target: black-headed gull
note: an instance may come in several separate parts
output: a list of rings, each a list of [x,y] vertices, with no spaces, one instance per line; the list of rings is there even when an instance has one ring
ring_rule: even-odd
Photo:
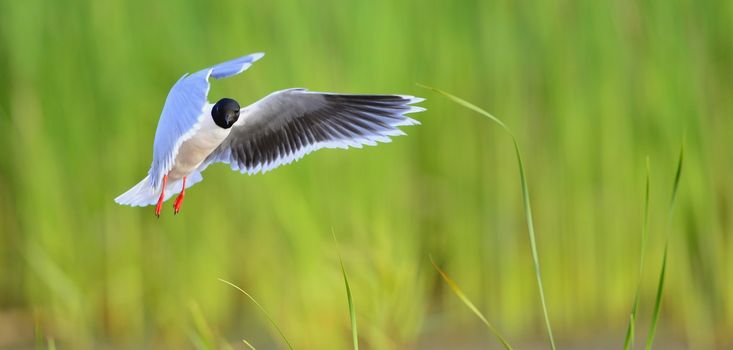
[[[411,106],[423,100],[412,96],[396,95],[362,95],[313,92],[299,88],[274,92],[251,105],[243,108],[232,98],[223,98],[213,105],[207,101],[210,77],[220,79],[240,74],[265,54],[255,53],[204,69],[195,73],[183,75],[173,86],[168,95],[158,123],[153,146],[153,160],[147,176],[135,186],[114,200],[121,205],[144,206],[156,204],[155,214],[159,217],[163,203],[179,188],[181,192],[174,203],[174,213],[178,213],[186,190],[202,180],[201,172],[209,165],[217,162],[228,163],[233,170],[251,174],[268,171],[281,165],[290,163],[313,151],[323,148],[340,148],[357,147],[390,141],[390,136],[405,135],[398,127],[420,123],[408,117],[408,113],[423,111],[423,107]]]

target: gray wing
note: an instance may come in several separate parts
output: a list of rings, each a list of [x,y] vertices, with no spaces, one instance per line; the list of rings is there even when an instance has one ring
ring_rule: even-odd
[[[360,148],[364,145],[374,145],[378,142],[390,142],[390,136],[405,135],[398,127],[419,124],[419,122],[406,116],[406,114],[423,111],[423,108],[410,105],[424,100],[413,96],[391,95],[357,95],[311,92],[304,89],[290,89],[273,93],[250,106],[242,109],[241,118],[233,127],[229,135],[215,151],[205,161],[203,167],[213,162],[229,163],[232,169],[251,174],[268,171],[284,164],[290,163],[313,151],[323,148],[342,148],[355,147]]]
[[[204,116],[204,109],[207,104],[207,96],[210,88],[209,77],[220,79],[238,74],[250,67],[252,63],[261,58],[265,54],[259,53],[254,53],[207,68],[192,74],[182,76],[171,89],[166,99],[157,127],[154,142],[153,159],[149,173],[149,180],[154,191],[158,190],[163,176],[170,171],[178,151],[180,145],[197,131]]]

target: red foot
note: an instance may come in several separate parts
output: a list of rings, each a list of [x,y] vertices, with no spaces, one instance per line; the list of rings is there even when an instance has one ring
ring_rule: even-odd
[[[165,175],[164,174],[162,187],[161,194],[157,203],[155,211],[155,215],[159,218],[161,213],[162,205],[163,202],[165,197],[165,189],[167,182],[167,175]]]
[[[183,180],[183,182],[182,189],[179,195],[176,199],[174,206],[174,215],[178,213],[179,211],[185,195],[186,178],[184,175]]]

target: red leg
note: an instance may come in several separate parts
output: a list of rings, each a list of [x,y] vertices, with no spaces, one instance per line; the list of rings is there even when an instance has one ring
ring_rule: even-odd
[[[179,195],[176,199],[174,206],[174,215],[178,213],[179,211],[185,195],[186,178],[184,175],[183,180],[183,182],[182,189]]]
[[[159,218],[160,216],[163,200],[164,202],[165,194],[165,188],[167,184],[167,175],[165,175],[164,174],[162,187],[161,194],[157,203],[155,211],[155,215]]]

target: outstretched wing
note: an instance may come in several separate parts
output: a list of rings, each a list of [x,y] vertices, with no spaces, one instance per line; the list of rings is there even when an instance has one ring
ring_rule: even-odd
[[[206,116],[204,110],[207,104],[207,96],[210,88],[209,77],[220,79],[238,74],[249,68],[251,64],[262,57],[264,53],[255,53],[204,69],[190,75],[186,74],[179,79],[172,88],[168,95],[160,117],[155,136],[154,145],[153,159],[149,173],[149,178],[154,191],[158,190],[164,175],[170,171],[181,144],[195,134]]]
[[[410,113],[423,111],[423,108],[410,105],[424,100],[413,96],[390,95],[357,95],[311,92],[304,89],[290,89],[276,92],[243,109],[239,121],[233,126],[229,135],[215,151],[205,161],[203,167],[213,162],[229,163],[232,169],[251,174],[268,171],[281,165],[290,163],[313,151],[323,148],[342,148],[355,147],[359,148],[363,145],[374,145],[378,142],[390,142],[390,136],[404,135],[399,126],[420,124],[406,115]]]

